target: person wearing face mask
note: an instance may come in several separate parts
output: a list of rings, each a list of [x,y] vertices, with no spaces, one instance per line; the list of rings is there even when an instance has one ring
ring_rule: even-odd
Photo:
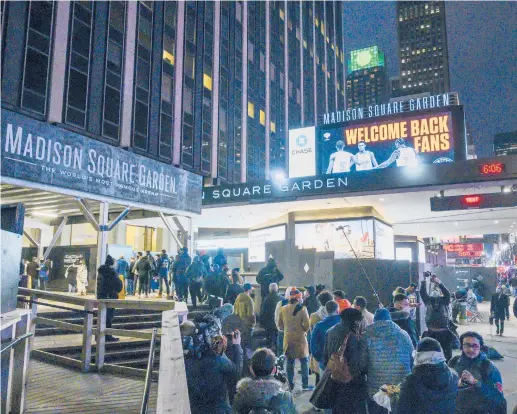
[[[492,296],[491,305],[491,310],[490,308],[491,315],[494,319],[496,327],[496,335],[503,336],[505,317],[509,322],[510,316],[509,308],[510,306],[510,300],[509,296],[505,294],[501,286],[499,286],[496,291],[496,294]]]
[[[416,348],[418,341],[418,335],[416,329],[416,325],[414,321],[410,318],[411,311],[411,307],[409,302],[409,298],[404,294],[401,293],[394,296],[393,302],[394,306],[389,308],[388,309],[391,315],[392,321],[396,323],[400,328],[407,332],[411,339],[413,346]]]

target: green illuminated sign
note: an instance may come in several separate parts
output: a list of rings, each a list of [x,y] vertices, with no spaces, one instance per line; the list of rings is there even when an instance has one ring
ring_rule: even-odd
[[[377,46],[374,46],[363,49],[351,51],[349,60],[348,61],[348,73],[350,73],[357,70],[361,70],[373,67],[384,66],[385,64],[384,57],[384,53],[380,52]]]

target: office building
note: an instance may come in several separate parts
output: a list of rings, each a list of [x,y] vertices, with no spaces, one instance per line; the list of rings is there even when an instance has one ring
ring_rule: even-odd
[[[363,108],[368,106],[386,102],[389,98],[389,80],[383,52],[380,51],[377,46],[351,51],[348,61],[347,72],[347,95],[347,108]]]
[[[445,6],[445,1],[397,1],[397,20],[400,67],[400,72],[402,95],[409,95],[427,92],[433,95],[450,91]]]
[[[517,131],[512,131],[514,132],[500,133],[496,134],[494,138],[493,144],[494,154],[497,156],[510,155],[517,154]]]
[[[259,180],[266,177],[271,169],[287,170],[286,139],[289,129],[313,125],[327,112],[343,109],[345,105],[342,3],[335,1],[242,1],[208,2],[143,1],[77,2],[2,2],[2,106],[54,124],[60,127],[205,176],[207,183],[218,182],[230,183]]]

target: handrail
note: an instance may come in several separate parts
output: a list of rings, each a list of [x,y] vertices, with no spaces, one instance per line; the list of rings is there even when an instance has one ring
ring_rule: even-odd
[[[140,414],[146,414],[147,412],[151,381],[153,365],[154,365],[155,349],[157,332],[157,328],[154,328],[152,334],[148,363],[145,381],[144,389],[144,393],[142,399]]]
[[[33,300],[29,300],[25,299],[25,295],[18,295],[17,300],[21,302],[29,303],[33,303],[39,305],[51,307],[59,309],[67,310],[79,313],[89,313],[96,314],[96,311],[87,311],[83,309],[79,309],[61,306],[50,303],[46,303]]]
[[[26,334],[25,334],[17,338],[0,350],[0,354],[1,354],[6,351],[18,344],[18,343],[23,341],[27,339],[33,335],[33,333],[31,332]]]
[[[92,303],[97,304],[98,300],[94,298],[89,298],[77,296],[71,296],[63,293],[59,293],[39,290],[37,289],[23,288],[21,286],[18,290],[21,295],[28,296],[35,296],[40,298],[68,303],[83,306],[87,303]]]

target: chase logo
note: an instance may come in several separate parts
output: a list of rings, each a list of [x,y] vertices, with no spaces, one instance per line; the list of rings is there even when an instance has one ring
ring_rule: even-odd
[[[307,145],[308,141],[308,140],[307,136],[303,135],[301,135],[296,138],[296,145],[299,147],[303,147]]]

